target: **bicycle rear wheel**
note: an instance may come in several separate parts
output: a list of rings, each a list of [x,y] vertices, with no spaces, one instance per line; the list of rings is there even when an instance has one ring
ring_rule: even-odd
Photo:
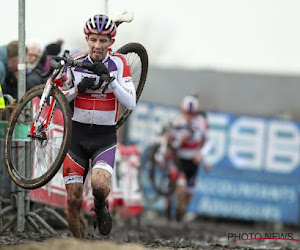
[[[71,133],[71,109],[63,93],[55,87],[52,87],[49,96],[42,108],[42,112],[38,118],[39,123],[35,131],[35,136],[28,136],[35,118],[39,106],[39,102],[44,89],[44,85],[40,85],[27,92],[19,102],[13,112],[8,123],[5,137],[4,148],[4,155],[7,170],[12,180],[19,186],[25,189],[36,189],[48,183],[55,175],[61,166],[66,155],[68,149]],[[47,115],[52,101],[55,103],[52,117]],[[47,117],[51,119],[47,127],[44,126]]]
[[[178,176],[179,161],[174,150],[172,148],[168,148],[168,149],[165,153],[161,154],[160,149],[161,144],[158,144],[153,146],[150,153],[149,162],[149,176],[153,189],[160,195],[164,196],[168,196],[173,193],[175,189]]]
[[[117,50],[118,53],[125,55],[126,58],[130,66],[132,78],[136,91],[136,102],[138,102],[144,87],[146,81],[148,69],[148,55],[146,50],[141,44],[137,43],[128,43]],[[118,116],[118,120],[116,125],[117,129],[122,126],[131,113],[132,111],[125,108],[120,105]]]

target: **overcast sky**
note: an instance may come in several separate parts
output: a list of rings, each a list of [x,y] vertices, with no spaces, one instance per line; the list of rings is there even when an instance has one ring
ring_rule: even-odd
[[[107,0],[109,16],[118,10],[127,10],[133,12],[135,18],[131,24],[122,24],[119,28],[116,42],[112,49],[116,49],[127,42],[141,42],[148,51],[151,65],[161,67],[177,67],[199,69],[207,68],[221,70],[259,72],[300,75],[300,14],[300,0],[188,0],[184,1],[164,0]],[[81,50],[86,48],[83,32],[83,26],[86,20],[93,14],[105,12],[105,0],[26,0],[26,40],[38,40],[46,45],[60,37],[65,41],[64,48],[69,49],[77,48]],[[5,1],[0,17],[0,25],[2,33],[0,37],[0,45],[18,37],[18,0]]]

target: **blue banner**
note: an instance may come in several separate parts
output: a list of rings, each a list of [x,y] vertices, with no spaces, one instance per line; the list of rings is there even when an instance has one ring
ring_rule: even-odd
[[[214,148],[206,159],[212,166],[212,171],[206,172],[200,168],[193,198],[188,210],[204,215],[218,217],[287,222],[295,224],[299,222],[300,162],[300,123],[291,121],[251,116],[235,115],[224,113],[208,112],[207,116],[210,127],[210,132],[214,142]],[[180,111],[176,107],[140,102],[130,117],[128,135],[129,143],[137,143],[142,153],[152,143],[155,136],[160,130],[162,126],[171,121]],[[145,171],[143,177],[143,184],[146,191],[151,195],[153,191]],[[161,198],[157,203],[145,204],[147,206],[163,210],[165,205]]]

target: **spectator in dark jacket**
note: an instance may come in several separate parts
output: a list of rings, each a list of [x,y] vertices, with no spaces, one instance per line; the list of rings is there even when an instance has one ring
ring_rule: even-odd
[[[10,42],[6,45],[0,46],[0,109],[5,108],[5,102],[3,96],[4,92],[5,93],[2,89],[3,88],[5,84],[5,80],[10,78],[11,77],[15,78],[15,74],[17,74],[18,56],[18,42],[19,41],[15,40]],[[9,79],[12,80],[14,79]]]
[[[62,39],[59,39],[55,42],[47,45],[45,49],[46,55],[46,60],[44,64],[44,67],[46,71],[49,69],[50,61],[53,56],[56,56],[60,54],[62,49],[63,41]]]
[[[44,79],[36,72],[36,68],[43,72],[45,72],[44,68],[40,62],[43,52],[42,48],[40,44],[35,42],[30,42],[25,46],[27,46],[26,61],[26,91],[38,85],[43,84],[44,84],[46,79]]]
[[[45,83],[46,79],[44,79],[34,70],[39,69],[43,72],[45,71],[41,64],[39,62],[43,53],[40,44],[39,44],[35,42],[30,42],[26,44],[26,91],[27,91],[36,86]],[[18,71],[14,72],[7,71],[5,81],[3,85],[2,84],[3,92],[4,94],[8,94],[12,96],[13,98],[17,100],[18,98],[18,76],[17,72]]]

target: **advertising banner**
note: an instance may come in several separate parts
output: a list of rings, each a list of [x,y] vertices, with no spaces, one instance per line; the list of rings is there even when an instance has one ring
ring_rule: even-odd
[[[224,113],[208,112],[207,117],[210,127],[210,132],[214,142],[214,147],[207,158],[212,167],[211,171],[205,172],[201,166],[197,178],[197,183],[189,210],[204,215],[220,217],[272,221],[279,221],[293,223],[299,223],[300,161],[300,122],[243,115],[235,115]],[[179,109],[175,107],[141,102],[131,115],[128,133],[128,143],[136,143],[143,154],[147,149],[158,131],[175,116],[179,114]],[[143,183],[146,194],[153,195],[153,191],[146,171],[143,171]],[[156,203],[146,204],[150,208],[163,210],[165,205],[164,200],[160,198]]]

